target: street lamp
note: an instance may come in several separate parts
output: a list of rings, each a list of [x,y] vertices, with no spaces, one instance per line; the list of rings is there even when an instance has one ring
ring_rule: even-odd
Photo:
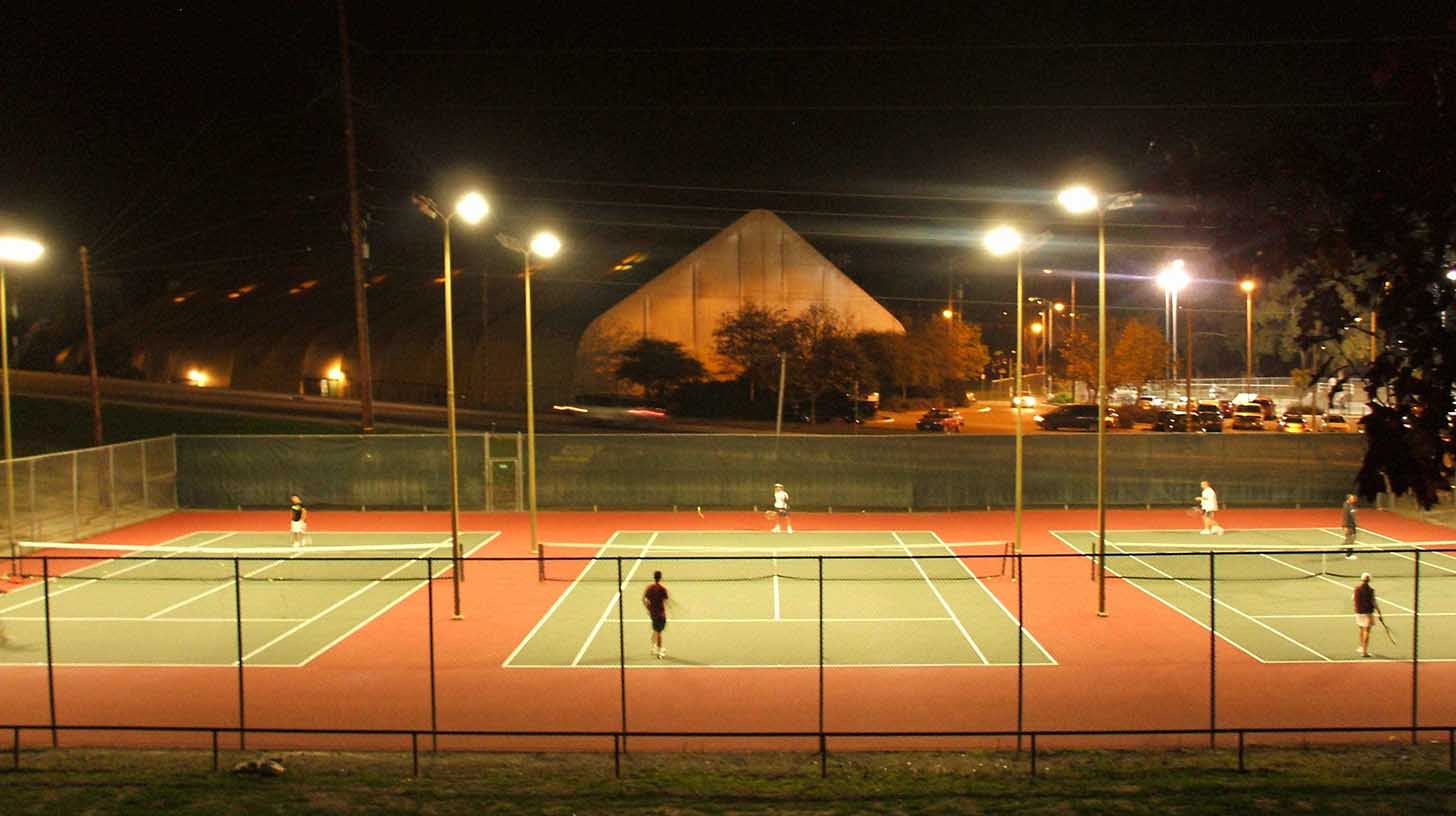
[[[462,619],[459,585],[463,568],[463,556],[459,536],[459,499],[455,379],[454,373],[452,277],[450,223],[457,216],[470,225],[480,224],[490,212],[489,204],[480,193],[471,192],[462,197],[451,212],[443,214],[432,199],[418,194],[413,196],[414,203],[424,214],[443,223],[443,267],[447,409],[447,429],[451,502],[452,584],[454,592],[453,619]]]
[[[1098,528],[1096,569],[1098,584],[1098,615],[1106,616],[1106,517],[1105,494],[1106,460],[1105,450],[1107,397],[1106,368],[1106,261],[1105,216],[1106,212],[1132,207],[1141,194],[1137,193],[1123,193],[1110,196],[1104,201],[1087,186],[1078,185],[1063,189],[1058,196],[1058,202],[1068,213],[1077,214],[1096,212],[1098,232],[1098,343],[1097,502]]]
[[[527,447],[527,461],[528,504],[531,551],[538,555],[538,577],[544,580],[544,555],[538,537],[536,461],[535,439],[531,285],[532,273],[531,258],[533,254],[544,260],[549,259],[558,254],[562,246],[560,239],[550,231],[540,231],[532,238],[529,244],[524,244],[516,237],[503,233],[496,235],[500,244],[511,251],[519,252],[523,258],[526,381]]]
[[[13,235],[0,236],[0,378],[3,382],[4,453],[6,468],[6,528],[11,560],[11,578],[17,580],[20,572],[18,544],[15,529],[13,456],[13,446],[8,353],[9,347],[8,324],[8,304],[6,298],[6,264],[30,265],[36,262],[44,253],[44,246],[32,239]]]
[[[1056,302],[1040,297],[1028,297],[1028,301],[1042,306],[1042,325],[1045,329],[1046,338],[1042,348],[1043,356],[1044,385],[1048,397],[1055,392],[1051,366],[1054,349],[1055,323],[1055,317],[1065,310],[1066,306],[1061,302]],[[1043,330],[1034,323],[1032,330],[1034,334],[1038,334]]]
[[[1014,529],[1013,548],[1018,557],[1022,549],[1023,465],[1023,408],[1021,404],[1023,385],[1023,335],[1024,305],[1023,254],[1028,247],[1019,231],[1009,226],[999,226],[985,233],[983,240],[984,248],[993,255],[1000,257],[1015,253],[1017,290],[1016,295],[1016,345],[1014,365],[1014,392],[1011,402],[1015,415],[1014,482]],[[1017,576],[1013,566],[1013,578]]]
[[[1177,327],[1178,293],[1191,282],[1184,263],[1181,259],[1175,259],[1160,270],[1156,278],[1157,285],[1164,290],[1167,322],[1165,326],[1169,344],[1169,379],[1177,379]]]
[[[1246,376],[1245,391],[1252,391],[1253,367],[1253,322],[1252,295],[1256,287],[1255,282],[1251,279],[1246,279],[1240,283],[1240,289],[1246,294]]]

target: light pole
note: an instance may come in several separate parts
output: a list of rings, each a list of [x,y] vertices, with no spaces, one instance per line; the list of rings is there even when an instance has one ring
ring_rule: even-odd
[[[1178,370],[1177,363],[1177,347],[1178,325],[1177,321],[1178,303],[1178,294],[1190,281],[1185,264],[1181,259],[1175,259],[1160,270],[1156,278],[1157,284],[1163,291],[1170,302],[1169,319],[1169,370],[1170,378],[1176,378]]]
[[[1106,380],[1106,261],[1105,216],[1106,212],[1132,207],[1141,193],[1124,193],[1111,196],[1104,201],[1088,187],[1079,185],[1066,188],[1059,193],[1058,202],[1069,213],[1080,214],[1096,211],[1098,231],[1098,340],[1097,505],[1098,523],[1096,573],[1098,584],[1098,616],[1106,616],[1106,508],[1105,504],[1107,387]]]
[[[504,248],[521,253],[523,260],[526,385],[527,446],[527,484],[529,523],[531,551],[537,555],[538,565],[538,578],[544,581],[544,553],[540,545],[538,532],[536,461],[534,410],[534,374],[533,370],[531,281],[532,275],[531,259],[532,253],[543,259],[549,259],[558,254],[562,245],[560,239],[549,231],[542,231],[533,236],[529,244],[524,244],[516,237],[503,233],[497,235],[497,239]]]
[[[1246,294],[1246,376],[1245,391],[1252,391],[1253,367],[1253,318],[1252,295],[1256,287],[1255,282],[1251,279],[1246,279],[1240,283],[1240,289]]]
[[[489,213],[490,209],[485,197],[473,192],[460,198],[454,209],[448,213],[441,212],[432,199],[421,195],[413,195],[413,201],[422,212],[443,223],[443,267],[447,410],[447,436],[450,473],[452,567],[452,585],[454,592],[453,619],[462,619],[459,583],[462,577],[463,555],[459,538],[459,506],[458,461],[456,438],[456,401],[454,371],[452,278],[450,222],[457,215],[470,225],[479,224]]]
[[[1014,480],[1014,515],[1013,550],[1019,557],[1022,547],[1023,466],[1023,408],[1020,403],[1022,391],[1023,361],[1023,316],[1025,299],[1024,294],[1023,265],[1024,241],[1018,230],[1009,226],[999,226],[984,234],[983,243],[988,252],[999,257],[1016,253],[1016,346],[1014,364],[1014,390],[1011,404],[1015,413]],[[1013,578],[1019,578],[1016,574],[1017,561],[1013,560]]]
[[[1065,304],[1039,297],[1029,297],[1028,302],[1036,303],[1042,306],[1042,322],[1045,328],[1045,344],[1043,348],[1043,367],[1046,390],[1049,396],[1055,391],[1051,365],[1055,349],[1054,340],[1055,317],[1066,309]],[[1037,329],[1033,328],[1034,334]],[[1048,272],[1051,270],[1042,270]]]
[[[6,264],[30,265],[37,261],[44,253],[44,246],[32,239],[13,235],[0,236],[0,378],[3,382],[4,453],[6,469],[6,530],[11,562],[11,578],[18,578],[20,572],[18,544],[15,527],[12,422],[10,392],[9,365],[8,305],[6,295]]]

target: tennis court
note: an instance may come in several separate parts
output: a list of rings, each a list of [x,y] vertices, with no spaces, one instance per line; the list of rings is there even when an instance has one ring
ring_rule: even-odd
[[[819,665],[821,613],[824,664],[834,666],[1015,666],[1018,658],[1017,618],[986,585],[990,581],[1010,581],[1005,541],[948,544],[931,531],[802,531],[791,535],[743,531],[630,530],[613,533],[604,544],[548,545],[554,557],[580,551],[581,559],[552,565],[570,585],[504,661],[507,668],[617,667],[620,662],[637,667],[802,667]],[[650,622],[639,598],[658,569],[671,593],[665,660],[654,659],[649,646]],[[1025,665],[1056,664],[1030,631],[1022,631]]]
[[[1357,535],[1354,560],[1342,552],[1343,531],[1337,528],[1228,529],[1223,536],[1201,536],[1197,530],[1107,530],[1106,569],[1205,628],[1213,605],[1217,635],[1259,661],[1270,663],[1322,663],[1364,660],[1356,651],[1352,593],[1362,573],[1369,572],[1387,626],[1375,625],[1369,642],[1373,658],[1411,660],[1418,612],[1421,661],[1456,661],[1456,552],[1451,541],[1407,542],[1363,528]],[[1078,552],[1092,554],[1097,533],[1089,530],[1060,530],[1051,534]]]
[[[54,643],[53,663],[76,666],[237,666],[240,654],[248,666],[300,667],[307,664],[426,585],[427,577],[445,575],[451,566],[451,536],[437,532],[312,532],[305,547],[291,547],[287,532],[198,531],[152,547],[128,548],[112,544],[31,545],[30,554],[48,556],[49,590],[39,581],[0,597],[0,612],[11,642],[0,654],[0,665],[46,665],[46,642]],[[464,554],[478,553],[498,532],[460,533]],[[50,638],[44,627],[49,608]]]

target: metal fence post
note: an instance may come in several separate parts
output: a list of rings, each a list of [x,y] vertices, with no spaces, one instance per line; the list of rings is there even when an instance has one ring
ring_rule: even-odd
[[[58,747],[56,692],[54,673],[54,660],[52,614],[50,584],[50,557],[42,557],[42,581],[44,605],[44,617],[49,714],[53,747]]]
[[[621,726],[624,749],[628,730],[627,695],[627,680],[625,668],[625,628],[623,610],[623,596],[625,592],[625,587],[623,583],[622,558],[619,556],[615,558],[616,564],[618,590],[617,595],[619,642],[619,674],[620,696]]]
[[[1411,745],[1418,744],[1419,702],[1419,636],[1420,614],[1421,562],[1421,550],[1414,549],[1414,586],[1412,610],[1412,657],[1411,680]]]
[[[114,529],[118,524],[118,507],[116,489],[115,446],[106,446],[108,465],[108,490],[112,520],[111,525]]]
[[[427,619],[428,641],[428,662],[432,748],[432,753],[438,752],[437,680],[436,660],[434,583],[433,558],[426,556],[427,574]]]
[[[818,616],[818,720],[821,778],[827,777],[827,740],[825,730],[825,625],[824,602],[824,558],[820,554],[816,557],[817,565]]]
[[[141,487],[143,508],[150,511],[149,484],[149,475],[147,461],[147,446],[145,441],[139,442],[141,454]]]
[[[238,719],[239,750],[246,750],[245,690],[244,683],[244,662],[243,617],[241,594],[241,578],[239,557],[235,556],[232,558],[235,596],[237,671]]]
[[[1020,578],[1017,582],[1017,662],[1016,749],[1018,753],[1022,750],[1024,719],[1024,588],[1026,580],[1022,559],[1022,554],[1019,549],[1012,555],[1016,571]]]
[[[1217,708],[1216,659],[1216,554],[1210,549],[1209,554],[1209,696],[1209,738],[1210,748],[1216,747]]]
[[[45,538],[40,533],[39,523],[40,515],[37,511],[36,498],[36,459],[30,458],[28,465],[29,474],[28,495],[31,536],[40,539]]]

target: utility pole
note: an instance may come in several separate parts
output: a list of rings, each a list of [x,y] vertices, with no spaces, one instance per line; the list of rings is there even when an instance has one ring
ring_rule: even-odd
[[[352,113],[352,85],[345,0],[338,0],[337,4],[341,62],[341,79],[349,206],[349,223],[352,251],[356,328],[358,344],[358,371],[354,373],[358,385],[361,410],[361,431],[366,434],[374,431],[374,416],[372,400],[372,366],[364,269],[364,249],[360,223],[360,208],[356,166],[357,162],[354,123]]]
[[[87,247],[83,245],[79,251],[82,276],[85,332],[89,367],[89,379],[93,426],[93,444],[98,447],[103,445],[103,431],[94,327],[92,292],[89,268],[89,253]]]

